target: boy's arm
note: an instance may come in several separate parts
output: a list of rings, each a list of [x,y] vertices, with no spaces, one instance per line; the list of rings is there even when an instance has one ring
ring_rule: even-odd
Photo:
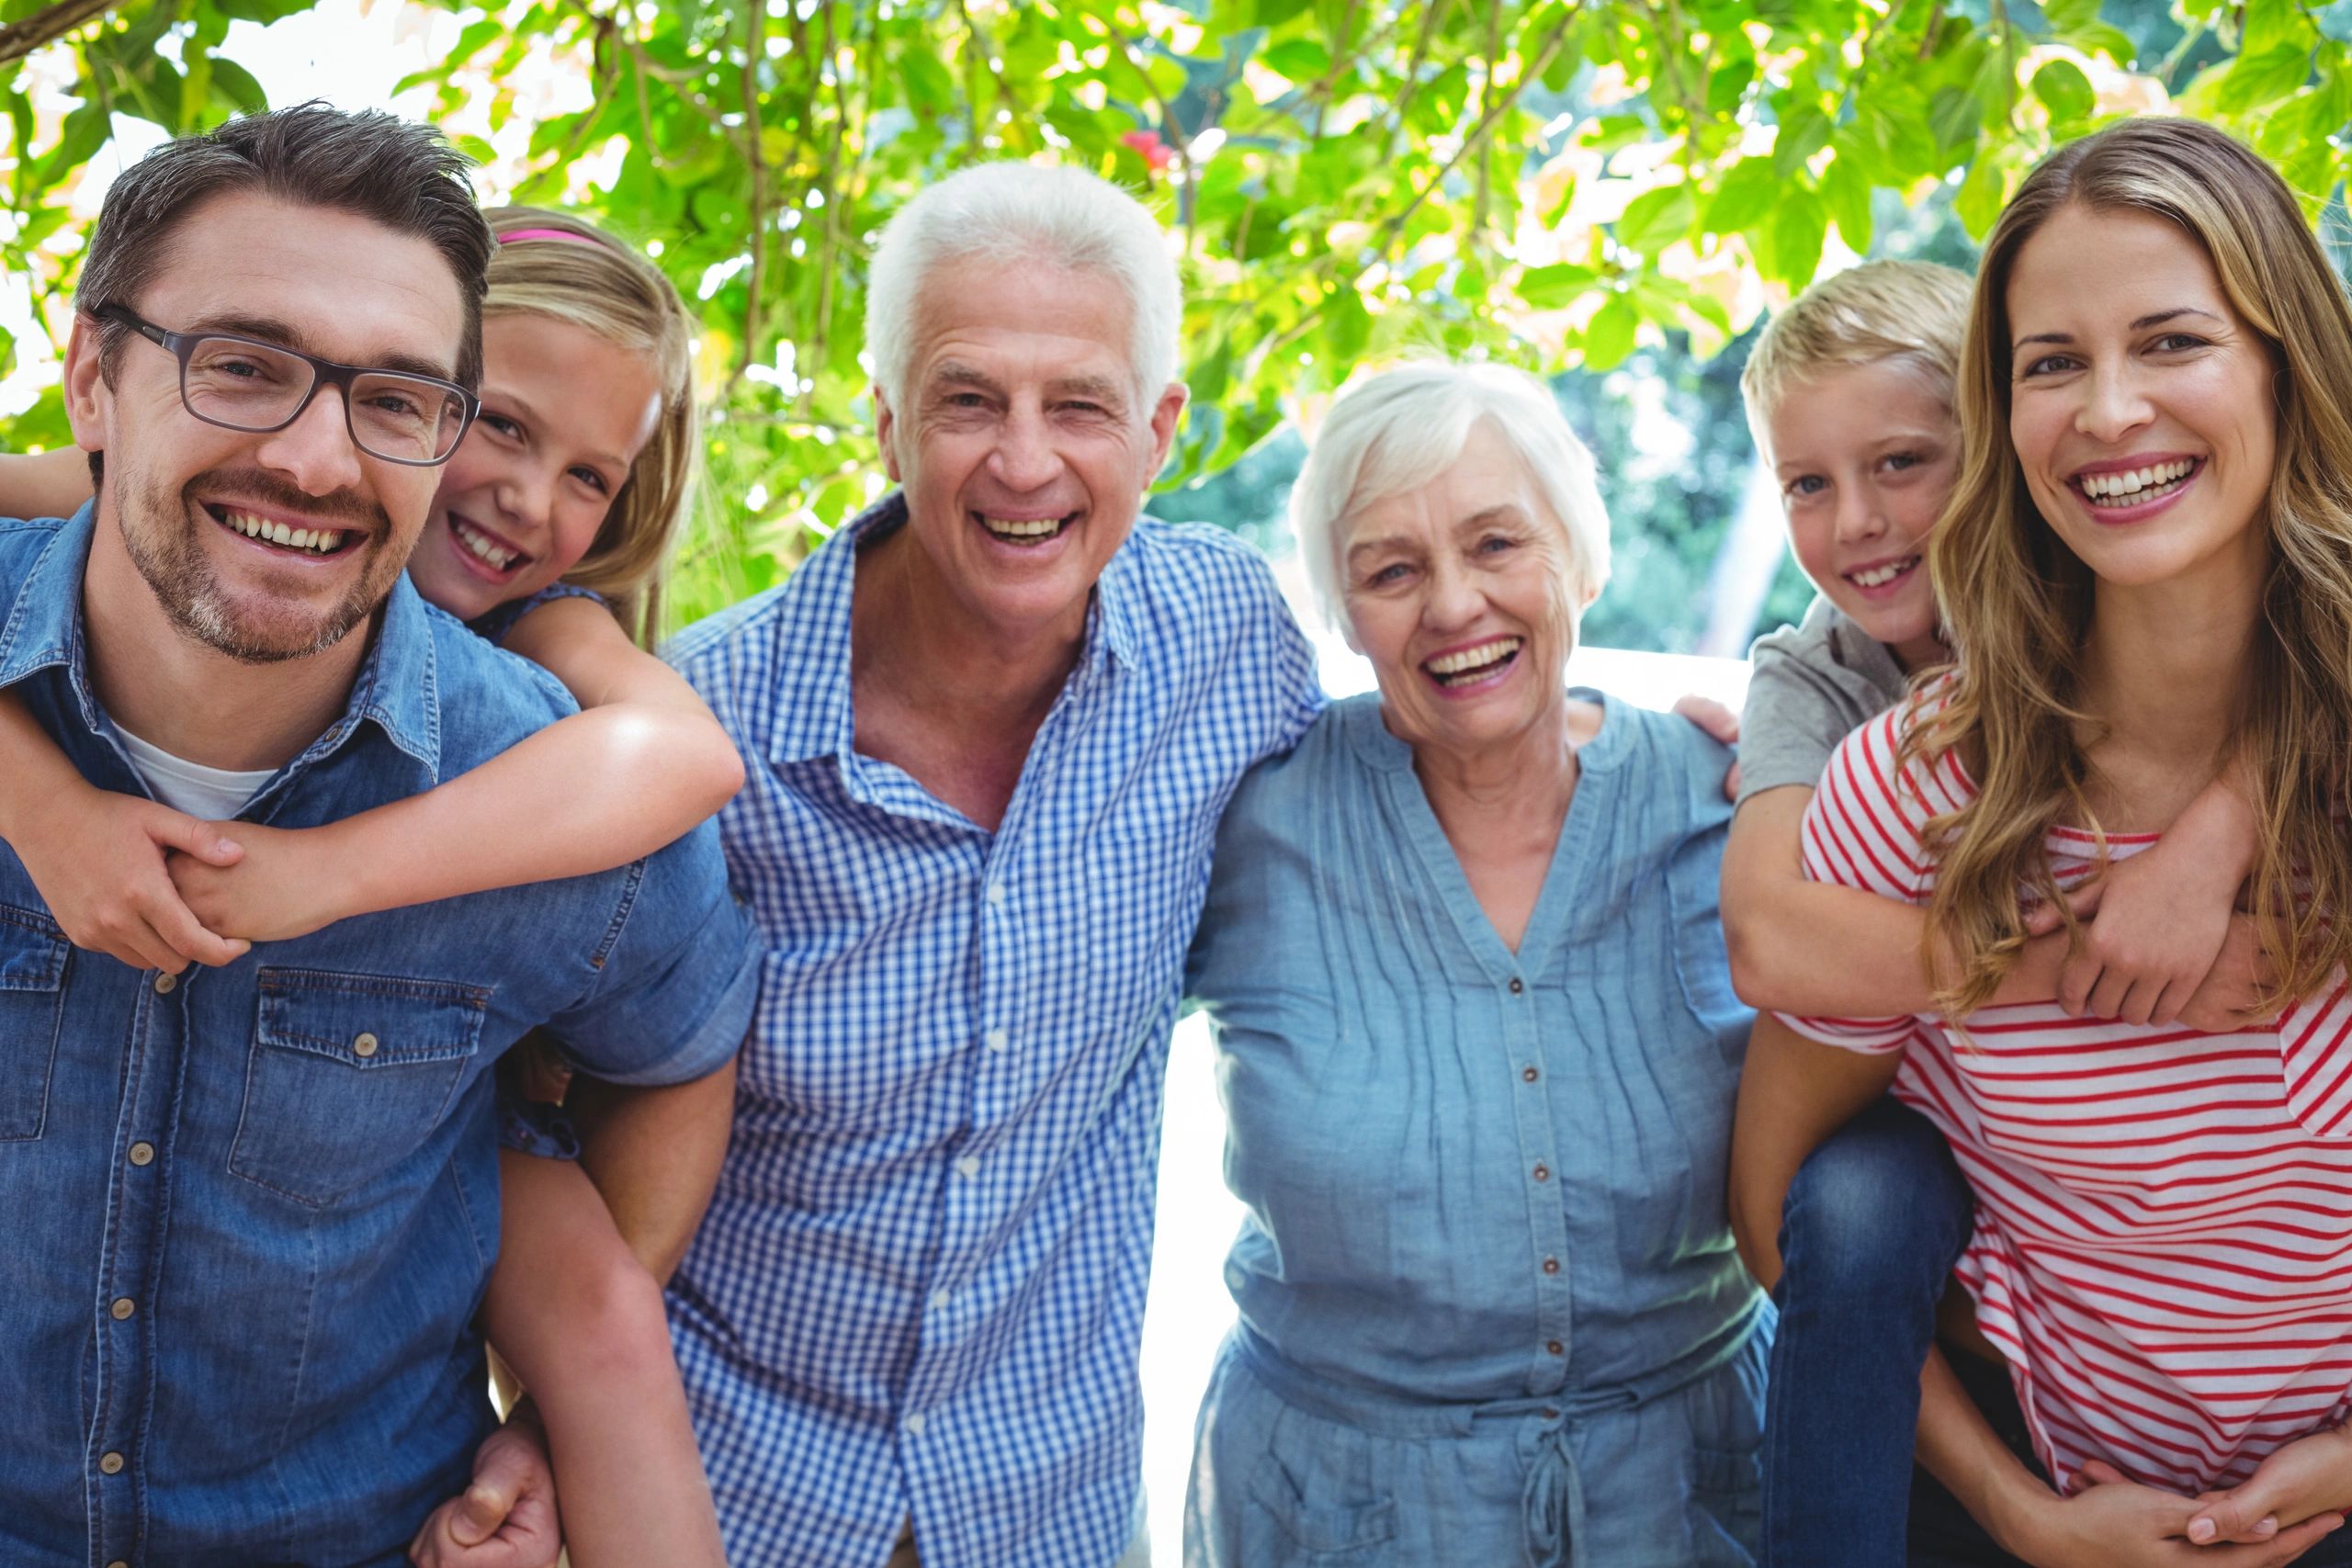
[[[1815,792],[1801,786],[1782,786],[1753,795],[1736,809],[1722,870],[1722,908],[1732,976],[1738,994],[1752,1006],[1801,1015],[1876,1016],[1930,1012],[1934,987],[1921,958],[1928,917],[1921,908],[1866,891],[1807,879],[1803,863],[1800,829]],[[1995,1005],[2047,1000],[2055,996],[2067,941],[2062,932],[2032,939],[1996,991]]]
[[[2080,952],[2064,967],[2056,997],[2069,1014],[2119,1019],[2136,1024],[2178,1021],[2224,952],[2237,894],[2257,853],[2257,828],[2233,764],[2208,784],[2154,845],[2139,854],[2112,863],[2096,892],[2097,919],[2087,927]]]
[[[733,743],[686,683],[656,659],[632,647],[608,613],[590,600],[565,599],[541,606],[521,621],[507,642],[561,679],[584,709],[548,727],[470,771],[431,790],[313,829],[246,834],[246,863],[230,872],[175,865],[174,877],[190,908],[214,928],[254,940],[291,938],[352,916],[503,887],[606,871],[665,847],[719,808],[741,784],[743,768]]]
[[[0,455],[0,515],[27,518],[72,516],[93,495],[88,455],[77,447],[69,446],[45,453]]]
[[[13,849],[69,942],[139,968],[178,973],[191,961],[217,966],[241,957],[248,944],[214,935],[184,904],[166,870],[166,851],[224,867],[234,864],[243,852],[220,828],[153,801],[89,785],[14,692],[0,691],[0,838]]]

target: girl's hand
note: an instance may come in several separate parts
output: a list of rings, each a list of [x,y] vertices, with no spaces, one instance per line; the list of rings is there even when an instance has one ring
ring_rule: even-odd
[[[2018,1544],[2018,1554],[2038,1568],[2284,1568],[2343,1522],[2341,1513],[2317,1514],[2251,1543],[2193,1544],[2187,1532],[2201,1506],[2198,1501],[2130,1482],[2105,1463],[2092,1461],[2078,1475],[2079,1491],[2065,1498],[2044,1490]]]
[[[2282,1530],[2316,1518],[2342,1522],[2344,1508],[2352,1503],[2352,1438],[2340,1427],[2312,1434],[2276,1449],[2246,1481],[2232,1490],[2203,1495],[2187,1529],[2188,1540],[2198,1543],[2271,1540]]]
[[[233,865],[218,866],[192,859],[174,859],[169,874],[186,906],[212,929],[253,942],[282,941],[306,935],[345,917],[347,886],[328,840],[333,829],[282,829],[240,823],[237,830],[243,846],[243,859]]]
[[[217,934],[182,900],[166,863],[212,871],[234,866],[243,852],[239,843],[224,836],[223,825],[198,819],[151,800],[77,784],[56,794],[12,845],[70,942],[139,968],[179,973],[191,962],[218,966],[242,957],[250,943]]]
[[[2162,842],[2143,853],[2113,863],[2076,909],[2078,915],[2096,910],[2097,916],[2062,975],[2058,1002],[2069,1015],[2118,1019],[2135,1025],[2177,1021],[2225,944],[2233,886],[2206,886],[2177,865],[2179,855]]]

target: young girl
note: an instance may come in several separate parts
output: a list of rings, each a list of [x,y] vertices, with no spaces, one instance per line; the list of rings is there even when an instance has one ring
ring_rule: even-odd
[[[1813,878],[1926,908],[1930,950],[1944,956],[1930,1003],[1759,1020],[1739,1125],[1752,1162],[1788,1168],[1818,1134],[1821,1107],[1866,1103],[1887,1079],[1949,1139],[1975,1201],[1975,1227],[1959,1268],[1988,1359],[1929,1358],[1919,1427],[1921,1461],[1938,1482],[1912,1507],[1911,1562],[1994,1563],[2346,1563],[2352,1549],[2321,1541],[2352,1504],[2352,1001],[2343,976],[2352,932],[2335,918],[2352,891],[2343,826],[2344,759],[2352,744],[2352,511],[2339,477],[2352,456],[2352,311],[2287,186],[2241,146],[2194,121],[2128,121],[2058,152],[2028,179],[1989,240],[1962,362],[1962,463],[1951,507],[1929,547],[1954,668],[1842,743],[1804,815],[1803,863]],[[2225,765],[2251,811],[2254,926],[2290,1010],[2276,1026],[2181,1027],[2084,1016],[2003,994],[2030,953],[2026,904],[2065,909],[2069,890],[2176,833]]]
[[[488,272],[481,414],[447,465],[409,573],[423,596],[560,678],[583,709],[440,788],[322,828],[291,830],[198,820],[156,803],[89,787],[13,699],[0,697],[0,828],[72,941],[142,968],[230,962],[254,942],[290,938],[356,914],[610,868],[661,848],[725,804],[742,779],[736,749],[684,682],[629,638],[650,636],[656,578],[690,491],[697,438],[686,315],[673,289],[653,266],[592,226],[553,212],[517,208],[488,214],[500,243]],[[669,1344],[655,1273],[674,1260],[635,1258],[578,1165],[537,1155],[569,1153],[567,1130],[509,1101],[503,1108],[503,1245],[483,1308],[488,1337],[531,1393],[546,1426],[574,1565],[721,1564],[717,1527]],[[70,512],[89,496],[81,453],[6,460],[12,516]],[[426,1522],[414,1550],[420,1562],[463,1568],[477,1548],[453,1503]],[[679,1151],[716,1169],[717,1149]]]
[[[1961,440],[1951,404],[1971,286],[1965,275],[1934,264],[1884,260],[1850,269],[1811,288],[1771,321],[1752,352],[1742,382],[1758,446],[1781,484],[1793,552],[1820,592],[1801,627],[1758,640],[1744,728],[1739,808],[1724,868],[1724,909],[1734,970],[1744,995],[1761,1005],[1844,1012],[1928,1008],[1933,983],[1919,957],[1925,916],[1804,877],[1800,828],[1824,767],[1844,735],[1902,699],[1913,674],[1949,659],[1926,563],[1928,536],[1951,491]],[[1936,1327],[1936,1304],[1969,1232],[1972,1203],[1940,1132],[1892,1099],[1880,1098],[1816,1150],[1782,1139],[1783,1158],[1806,1160],[1793,1183],[1784,1168],[1759,1184],[1751,1159],[1734,1177],[1751,1264],[1769,1284],[1782,1264],[1766,1425],[1764,1560],[1815,1568],[1900,1561],[1904,1551],[1917,1380]],[[2252,999],[2247,922],[2225,962],[2215,962],[2253,846],[2252,823],[2238,795],[2216,784],[2155,853],[2121,863],[2075,907],[2098,917],[2071,964],[2064,934],[2037,937],[2001,985],[2001,1000],[2060,1000],[2068,1011],[2165,1022],[2180,1013],[2225,1028],[2227,1009]],[[1777,1085],[1804,1097],[1815,1083],[1775,1077],[1767,1043],[1746,1085],[1751,1127],[1762,1094]]]

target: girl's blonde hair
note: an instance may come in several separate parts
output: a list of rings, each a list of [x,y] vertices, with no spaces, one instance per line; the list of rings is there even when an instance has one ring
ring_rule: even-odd
[[[1814,284],[1770,319],[1751,350],[1739,381],[1751,431],[1761,449],[1769,423],[1793,387],[1837,369],[1893,362],[1914,371],[1944,407],[1951,407],[1969,309],[1971,281],[1966,274],[1938,263],[1883,259],[1858,265]]]
[[[2202,247],[2235,313],[2258,334],[2275,369],[2276,456],[2263,519],[2271,557],[2233,749],[2258,824],[2259,845],[2251,885],[2263,946],[2276,966],[2278,997],[2307,997],[2352,957],[2352,881],[2338,807],[2352,750],[2352,311],[2291,191],[2267,164],[2223,133],[2192,120],[2152,118],[2120,123],[2056,152],[2030,175],[1997,221],[1984,252],[1962,368],[1962,471],[1930,547],[1931,565],[1957,666],[1947,700],[1927,712],[1905,750],[1916,763],[1956,753],[1978,788],[1968,805],[1928,824],[1938,871],[1928,926],[1961,956],[1961,971],[1937,995],[1940,1010],[1959,1018],[1985,1003],[2021,948],[2020,888],[2064,907],[2043,851],[2046,833],[2063,821],[2098,828],[2086,794],[2080,663],[2097,580],[2038,513],[2010,440],[2010,335],[2006,289],[2021,247],[2065,208],[2164,217]]]
[[[658,632],[661,580],[675,535],[690,503],[698,470],[699,419],[692,377],[692,328],[681,299],[668,279],[635,249],[582,220],[550,209],[507,206],[484,213],[499,241],[490,260],[484,317],[533,313],[569,322],[649,360],[661,382],[662,409],[656,426],[615,497],[594,542],[563,580],[603,595],[633,639],[649,646]]]

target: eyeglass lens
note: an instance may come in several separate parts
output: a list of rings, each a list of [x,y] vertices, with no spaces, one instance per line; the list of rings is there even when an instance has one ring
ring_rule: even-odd
[[[189,409],[199,417],[236,429],[266,430],[284,424],[310,391],[315,373],[308,361],[250,341],[207,336],[197,341],[184,363],[183,391]],[[346,389],[348,427],[358,446],[377,456],[405,462],[431,462],[445,456],[461,434],[465,418],[462,401],[445,385],[393,373],[370,371],[356,374]]]

